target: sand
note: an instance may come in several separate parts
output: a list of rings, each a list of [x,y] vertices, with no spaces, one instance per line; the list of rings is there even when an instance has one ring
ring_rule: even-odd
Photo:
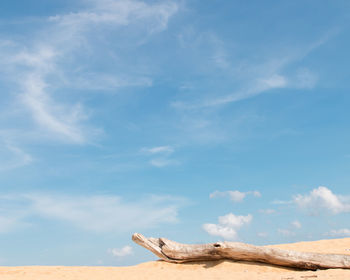
[[[135,266],[123,267],[71,267],[39,266],[17,267],[0,267],[0,280],[58,280],[62,279],[69,280],[93,280],[126,279],[130,280],[137,279],[150,279],[155,280],[160,279],[165,280],[182,279],[237,279],[282,280],[333,279],[350,280],[350,270],[342,269],[333,269],[313,271],[302,271],[258,263],[238,262],[223,260],[224,261],[206,262],[201,262],[182,264],[172,264],[161,261],[143,263]],[[310,242],[303,242],[270,246],[280,248],[308,252],[350,254],[350,238],[325,240]]]

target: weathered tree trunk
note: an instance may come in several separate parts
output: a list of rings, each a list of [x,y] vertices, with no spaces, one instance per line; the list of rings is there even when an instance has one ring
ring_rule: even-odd
[[[276,265],[315,270],[319,268],[350,268],[350,255],[332,254],[327,254],[300,252],[260,246],[255,246],[247,244],[235,242],[221,242],[206,244],[195,245],[178,243],[164,238],[147,238],[140,234],[136,233],[131,237],[133,241],[151,251],[159,257],[167,262],[178,263],[197,261],[228,259],[239,261],[250,261],[261,262]]]

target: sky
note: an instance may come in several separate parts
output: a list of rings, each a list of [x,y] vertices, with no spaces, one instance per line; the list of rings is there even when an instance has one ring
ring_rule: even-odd
[[[0,265],[99,265],[110,266],[131,265],[157,258],[131,241],[131,235],[136,232],[155,237],[164,237],[185,243],[207,243],[221,240],[236,241],[260,245],[324,239],[350,237],[350,117],[349,72],[350,58],[350,3],[346,1],[249,1],[189,0],[167,1],[109,0],[1,0],[0,8]]]

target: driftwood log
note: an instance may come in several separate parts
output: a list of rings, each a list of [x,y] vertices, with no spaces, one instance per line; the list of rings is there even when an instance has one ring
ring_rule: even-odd
[[[218,242],[216,243],[195,245],[189,244],[183,244],[172,241],[165,238],[145,238],[142,234],[136,233],[132,237],[133,241],[151,251],[160,258],[165,261],[175,263],[181,263],[195,261],[205,261],[212,260],[229,259],[237,261],[250,261],[259,262],[282,266],[313,270],[325,268],[345,268],[350,269],[350,255],[334,254],[325,254],[293,251],[267,247],[263,246],[255,246],[247,244],[235,242]]]

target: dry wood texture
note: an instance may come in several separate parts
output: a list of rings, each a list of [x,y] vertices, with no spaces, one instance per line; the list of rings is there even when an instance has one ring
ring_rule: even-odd
[[[262,246],[255,246],[247,244],[235,242],[220,242],[208,244],[193,245],[191,244],[183,244],[172,241],[165,238],[145,238],[142,234],[136,233],[131,237],[133,241],[151,251],[163,260],[168,262],[179,263],[195,261],[201,261],[225,259],[230,259],[238,261],[254,261],[283,266],[315,270],[321,268],[345,268],[350,269],[350,255],[313,253],[292,251],[266,247]]]

